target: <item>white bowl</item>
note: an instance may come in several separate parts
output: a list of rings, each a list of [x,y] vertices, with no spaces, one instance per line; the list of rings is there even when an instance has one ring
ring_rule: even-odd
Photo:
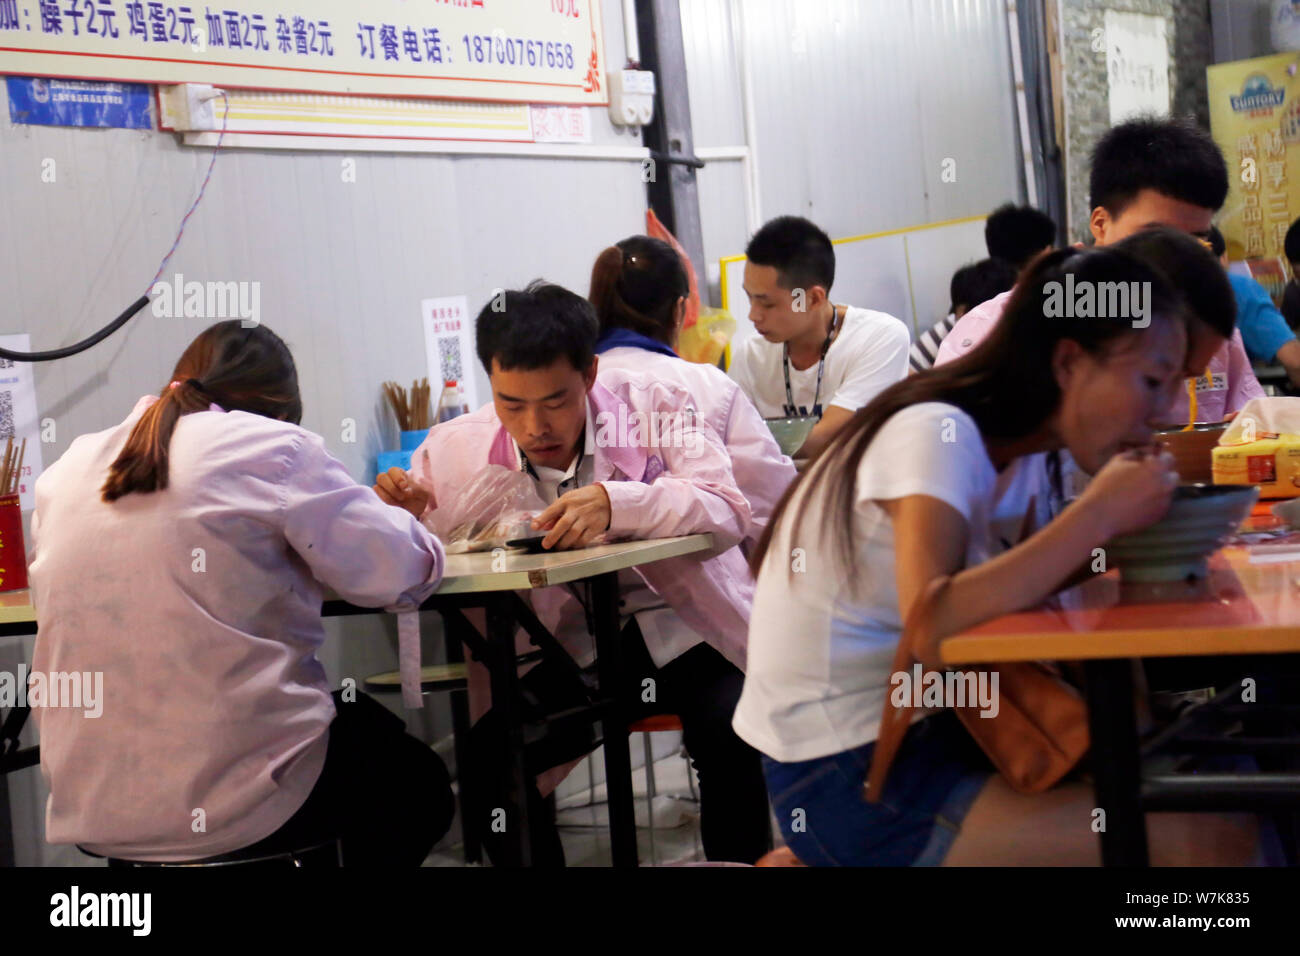
[[[1107,564],[1119,567],[1122,580],[1142,583],[1175,581],[1206,576],[1208,556],[1239,528],[1258,498],[1258,488],[1252,485],[1216,485],[1195,484],[1180,486],[1166,515],[1159,521],[1145,529],[1115,538],[1104,547]]]

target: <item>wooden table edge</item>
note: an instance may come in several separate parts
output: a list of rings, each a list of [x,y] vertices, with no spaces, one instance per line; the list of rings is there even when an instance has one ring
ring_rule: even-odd
[[[1212,627],[1164,631],[1133,629],[1098,632],[1081,631],[1067,637],[1058,632],[1019,632],[1015,634],[964,634],[945,639],[940,646],[940,657],[947,664],[986,664],[1041,660],[1077,661],[1131,658],[1300,653],[1300,628],[1276,625],[1246,627]]]

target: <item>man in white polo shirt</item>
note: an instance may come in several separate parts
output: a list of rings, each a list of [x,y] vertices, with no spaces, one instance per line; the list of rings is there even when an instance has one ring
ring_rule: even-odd
[[[746,250],[744,289],[751,302],[749,317],[759,335],[743,341],[734,351],[730,374],[765,418],[814,416],[820,419],[794,458],[813,458],[824,449],[855,412],[907,373],[910,336],[903,322],[886,313],[832,303],[828,297],[835,271],[834,249],[828,236],[814,224],[799,217],[781,217],[767,223],[752,238]]]

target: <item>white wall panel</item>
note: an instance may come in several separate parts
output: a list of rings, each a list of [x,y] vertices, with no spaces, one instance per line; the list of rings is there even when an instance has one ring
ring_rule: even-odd
[[[1023,199],[1005,11],[1001,0],[825,0],[798,4],[782,0],[742,0],[746,52],[752,67],[761,218],[791,213],[810,217],[835,237],[858,235],[987,213],[1003,201]],[[741,145],[744,127],[729,0],[682,0],[695,142],[708,146]],[[717,162],[699,176],[706,255],[712,260],[742,252],[745,209],[741,164]],[[955,160],[956,182],[942,182],[943,160]]]

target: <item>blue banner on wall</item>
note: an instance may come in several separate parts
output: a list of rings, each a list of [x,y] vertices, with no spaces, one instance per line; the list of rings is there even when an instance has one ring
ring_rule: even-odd
[[[147,85],[120,83],[7,76],[10,118],[14,124],[148,129],[153,127],[149,112],[149,89]]]

